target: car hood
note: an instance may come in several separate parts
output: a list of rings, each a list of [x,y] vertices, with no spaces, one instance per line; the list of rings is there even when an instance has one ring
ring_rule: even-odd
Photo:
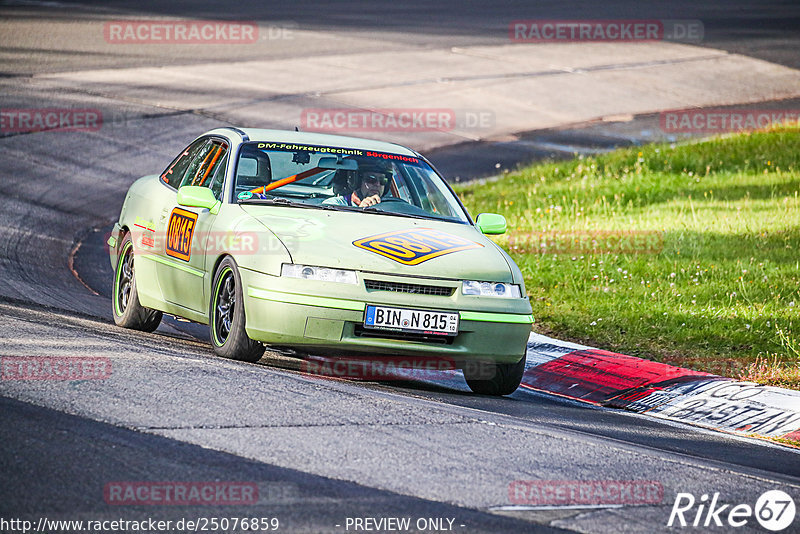
[[[503,282],[512,282],[512,273],[504,254],[494,243],[471,225],[376,214],[273,206],[241,205],[242,209],[276,235],[288,250],[294,263],[401,275],[453,279],[472,279]]]

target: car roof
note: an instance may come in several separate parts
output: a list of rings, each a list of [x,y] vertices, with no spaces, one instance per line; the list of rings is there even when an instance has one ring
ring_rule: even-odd
[[[282,130],[247,128],[235,128],[225,127],[207,133],[214,133],[219,130],[229,134],[231,130],[243,133],[252,141],[276,142],[351,148],[381,152],[389,152],[403,155],[414,156],[418,155],[415,151],[398,144],[354,137],[327,134]]]

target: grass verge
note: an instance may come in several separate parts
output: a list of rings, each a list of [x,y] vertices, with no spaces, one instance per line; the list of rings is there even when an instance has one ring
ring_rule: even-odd
[[[522,269],[537,322],[535,329],[544,333],[671,364],[800,390],[800,127],[783,127],[676,145],[655,145],[619,150],[600,156],[539,164],[520,170],[494,182],[458,185],[456,190],[471,213],[496,212],[506,216],[510,231],[497,239]]]

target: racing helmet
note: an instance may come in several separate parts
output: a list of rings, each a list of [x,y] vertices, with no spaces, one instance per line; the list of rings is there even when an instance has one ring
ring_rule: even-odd
[[[358,170],[353,173],[355,180],[353,184],[353,190],[359,188],[364,180],[376,180],[385,187],[390,183],[393,172],[391,166],[383,162],[370,162],[360,163]]]
[[[334,194],[339,195],[347,195],[360,188],[361,184],[364,179],[377,179],[383,186],[388,186],[391,181],[393,174],[391,166],[381,162],[376,163],[371,161],[359,160],[359,165],[357,170],[345,170],[341,169],[337,170],[332,183]]]

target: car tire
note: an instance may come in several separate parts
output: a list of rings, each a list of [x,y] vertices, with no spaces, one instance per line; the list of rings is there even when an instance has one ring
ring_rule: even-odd
[[[134,252],[131,234],[127,233],[123,236],[120,246],[115,273],[112,294],[112,311],[114,320],[117,325],[126,328],[147,332],[152,332],[158,328],[162,318],[162,312],[142,306],[139,301],[134,272]]]
[[[478,394],[499,396],[508,395],[514,392],[520,385],[525,368],[526,356],[523,356],[518,362],[509,364],[486,362],[468,362],[463,369],[465,380],[472,391]]]
[[[245,318],[243,294],[241,280],[236,263],[231,257],[225,257],[220,264],[213,279],[209,311],[209,327],[212,346],[216,354],[225,358],[250,362],[255,362],[259,360],[265,351],[264,345],[249,338],[245,329]]]

